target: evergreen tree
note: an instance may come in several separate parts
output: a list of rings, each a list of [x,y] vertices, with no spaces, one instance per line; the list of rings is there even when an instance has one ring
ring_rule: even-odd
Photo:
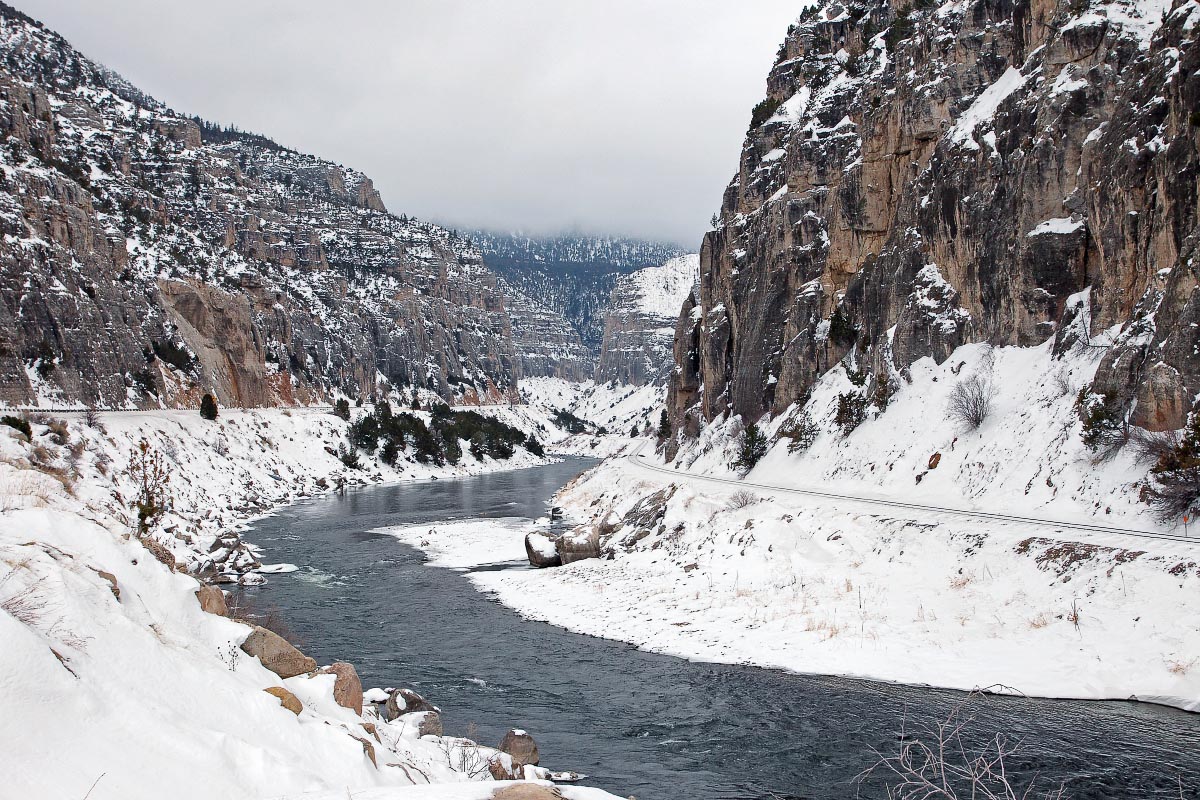
[[[657,431],[658,438],[663,439],[668,438],[672,433],[671,424],[666,409],[663,409],[660,416],[660,419]]]
[[[204,419],[212,421],[217,419],[218,415],[218,407],[214,397],[211,393],[206,393],[203,397],[200,406],[200,414]]]
[[[634,424],[631,429],[630,434],[630,438],[638,438],[639,434],[639,430],[636,424]]]
[[[766,453],[768,448],[768,442],[766,437],[760,430],[756,424],[751,424],[745,429],[738,457],[734,466],[748,471],[756,465]]]

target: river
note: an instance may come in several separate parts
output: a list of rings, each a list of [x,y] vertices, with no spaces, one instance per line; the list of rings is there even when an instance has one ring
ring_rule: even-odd
[[[262,547],[266,561],[299,564],[300,572],[271,576],[269,584],[254,591],[258,605],[277,608],[297,640],[318,662],[351,661],[366,686],[411,686],[442,708],[446,731],[495,745],[508,727],[524,727],[537,738],[544,766],[581,771],[591,776],[587,783],[642,800],[752,800],[772,798],[846,799],[884,796],[878,784],[858,785],[854,777],[876,760],[875,752],[895,753],[901,730],[935,722],[966,699],[962,693],[690,661],[643,652],[621,643],[574,634],[544,623],[527,621],[475,589],[463,573],[424,566],[423,554],[373,529],[454,519],[545,516],[552,493],[593,461],[572,458],[554,465],[467,478],[364,488],[296,503],[255,524],[244,538]],[[1045,789],[1064,781],[1070,798],[1181,798],[1193,799],[1200,783],[1200,715],[1145,704],[986,697],[967,701],[973,735],[1004,733],[1022,741],[1023,750],[1009,765],[1026,777],[1037,772]]]

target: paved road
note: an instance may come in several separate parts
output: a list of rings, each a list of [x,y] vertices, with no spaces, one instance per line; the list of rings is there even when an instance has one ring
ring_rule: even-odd
[[[742,480],[714,477],[650,464],[642,451],[648,443],[644,443],[625,458],[637,469],[669,477],[675,482],[681,481],[733,488],[749,489],[833,501],[835,505],[858,504],[926,514],[946,515],[987,522],[1017,523],[1048,528],[1060,532],[1067,531],[1117,535],[1127,537],[1182,542],[1200,545],[1200,536],[1172,532],[1120,527],[1015,514],[1011,514],[910,502],[882,497],[851,493],[841,493],[811,488],[793,488]]]

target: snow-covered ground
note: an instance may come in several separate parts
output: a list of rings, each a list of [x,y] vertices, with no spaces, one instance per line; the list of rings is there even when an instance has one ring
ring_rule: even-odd
[[[637,386],[612,382],[597,384],[591,381],[576,383],[557,378],[540,377],[522,379],[519,386],[522,399],[531,406],[551,413],[556,410],[563,410],[606,430],[611,434],[626,437],[635,425],[639,431],[658,425],[658,416],[662,409],[666,398],[666,387],[653,385]]]
[[[526,616],[677,656],[964,689],[980,688],[1070,698],[1138,698],[1200,711],[1200,631],[1190,622],[1200,616],[1200,544],[1063,528],[1052,524],[1000,522],[945,513],[791,494],[769,486],[792,487],[1137,530],[1162,530],[1136,498],[1147,468],[1127,453],[1097,465],[1081,442],[1074,395],[1089,382],[1096,363],[1090,354],[1054,361],[1047,349],[970,346],[939,366],[928,360],[915,364],[883,413],[842,438],[831,422],[837,395],[855,388],[841,369],[825,376],[807,408],[822,431],[807,453],[789,453],[784,438],[746,478],[761,487],[731,482],[738,420],[711,427],[671,465],[664,465],[648,445],[640,455],[608,461],[563,490],[558,500],[582,520],[626,519],[609,541],[616,557],[545,570],[473,572],[471,580]],[[511,558],[526,527],[458,524],[401,532],[403,538],[435,554],[436,562],[456,567]],[[993,412],[978,430],[967,432],[945,418],[946,398],[956,381],[985,375],[996,389]],[[774,434],[782,419],[764,426]]]
[[[634,272],[620,280],[618,294],[629,299],[627,309],[671,321],[677,319],[684,301],[699,279],[700,256],[697,252],[671,259],[660,266],[650,267]]]
[[[213,539],[274,506],[333,486],[339,476],[364,481],[404,480],[516,467],[538,461],[522,452],[510,462],[467,461],[461,466],[438,468],[401,461],[394,471],[379,465],[349,476],[336,454],[347,424],[323,411],[278,410],[226,411],[213,423],[192,412],[101,413],[99,426],[89,427],[80,414],[64,425],[50,418],[32,423],[32,442],[8,425],[0,425],[0,749],[5,753],[4,796],[35,798],[269,798],[320,795],[414,798],[483,798],[494,788],[426,789],[422,785],[480,779],[462,770],[463,763],[491,752],[452,738],[418,737],[412,725],[384,722],[369,703],[362,716],[333,702],[333,675],[301,675],[283,681],[237,647],[251,630],[245,625],[202,611],[195,596],[199,583],[181,570],[203,557]],[[155,538],[175,555],[181,571],[171,570],[136,537],[129,502],[135,493],[126,469],[131,451],[144,439],[169,472],[174,508],[156,528]],[[304,704],[297,716],[264,690],[284,686]],[[487,409],[506,420],[543,424],[532,409]],[[570,789],[566,797],[588,800],[607,795]],[[365,740],[379,766],[367,758]]]

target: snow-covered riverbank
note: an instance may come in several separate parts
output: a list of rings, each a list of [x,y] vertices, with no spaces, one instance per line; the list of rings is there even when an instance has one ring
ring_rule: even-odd
[[[389,724],[369,702],[361,713],[335,701],[335,675],[306,672],[284,679],[238,648],[251,628],[202,609],[195,594],[201,585],[184,570],[205,560],[214,541],[280,504],[327,490],[341,480],[379,482],[465,474],[530,465],[542,461],[522,451],[507,463],[467,458],[456,468],[407,463],[350,472],[337,456],[347,423],[324,412],[279,409],[223,412],[216,422],[203,421],[195,412],[173,411],[99,415],[96,424],[33,417],[30,438],[9,425],[0,426],[0,652],[0,745],[6,754],[5,791],[28,798],[276,798],[365,790],[373,797],[490,797],[494,788],[422,789],[424,785],[491,779],[485,770],[463,768],[494,751],[454,738],[423,736],[402,717]],[[143,440],[168,475],[172,509],[140,540],[130,502],[138,492],[126,465]],[[535,430],[543,421],[529,409],[488,409],[506,421]],[[567,789],[564,796],[584,800],[607,794]],[[299,712],[280,702],[299,700]]]
[[[969,690],[976,688],[1062,698],[1136,698],[1200,711],[1200,632],[1193,623],[1200,608],[1200,542],[1166,541],[792,495],[779,491],[707,479],[737,477],[729,467],[736,450],[731,430],[713,427],[664,474],[639,466],[663,463],[648,446],[645,459],[612,458],[563,491],[557,500],[582,521],[617,529],[604,537],[614,557],[545,570],[486,571],[470,575],[478,586],[528,617],[676,656]],[[1094,364],[1053,361],[1046,350],[971,347],[941,367],[925,360],[912,368],[914,385],[901,387],[885,414],[840,439],[827,420],[808,454],[790,454],[783,438],[748,477],[758,484],[806,485],[893,499],[1083,521],[1106,526],[1164,531],[1137,501],[1137,483],[1146,473],[1127,453],[1097,465],[1080,442],[1073,389],[1089,380]],[[436,556],[435,562],[456,566],[513,557],[524,530],[464,523],[403,535]],[[940,418],[953,377],[987,367],[998,389],[993,416],[981,430],[965,434]],[[833,373],[816,390],[810,408],[832,406],[849,381]]]

